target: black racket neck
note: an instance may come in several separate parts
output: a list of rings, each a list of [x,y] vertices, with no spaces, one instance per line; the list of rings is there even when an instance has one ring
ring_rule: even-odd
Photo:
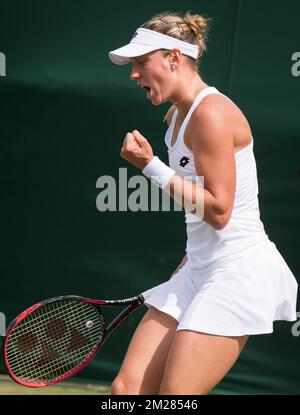
[[[138,302],[137,300],[137,302],[130,304],[110,323],[106,329],[106,333],[105,335],[102,343],[104,343],[104,342],[113,331],[130,315],[138,309],[143,305],[143,302]]]

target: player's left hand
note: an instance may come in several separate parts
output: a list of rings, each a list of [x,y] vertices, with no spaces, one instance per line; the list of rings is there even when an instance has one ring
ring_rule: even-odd
[[[143,169],[151,161],[154,156],[152,148],[147,139],[140,134],[137,130],[133,130],[131,134],[130,132],[126,134],[120,154],[122,158],[126,159],[130,163],[138,168]]]

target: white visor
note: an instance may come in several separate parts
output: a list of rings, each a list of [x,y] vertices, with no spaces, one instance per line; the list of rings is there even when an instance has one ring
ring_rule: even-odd
[[[135,33],[130,43],[118,49],[109,52],[109,57],[113,63],[120,65],[126,64],[130,62],[129,58],[133,58],[160,49],[165,49],[170,50],[177,48],[185,55],[189,56],[195,59],[198,57],[199,49],[197,45],[182,41],[159,32],[143,28],[139,28]]]

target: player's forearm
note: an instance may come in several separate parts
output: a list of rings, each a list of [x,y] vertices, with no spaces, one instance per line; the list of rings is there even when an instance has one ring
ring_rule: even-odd
[[[190,181],[187,180],[180,176],[175,174],[164,189],[178,204],[201,219],[205,221],[215,228],[219,230],[224,227],[223,216],[222,212],[215,197],[207,190]]]
[[[193,182],[187,180],[183,177],[176,174],[174,170],[161,161],[156,155],[152,159],[143,170],[144,174],[160,187],[166,191],[178,204],[205,221],[218,230],[222,229],[227,224],[227,217],[217,199],[212,193]]]

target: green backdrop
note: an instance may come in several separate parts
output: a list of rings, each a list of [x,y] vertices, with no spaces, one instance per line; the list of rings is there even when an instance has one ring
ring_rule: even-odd
[[[138,172],[119,157],[120,149],[125,133],[136,128],[149,139],[157,155],[166,161],[167,155],[163,139],[165,129],[162,120],[168,106],[153,107],[142,90],[129,80],[130,66],[118,67],[110,62],[106,53],[128,41],[139,25],[160,11],[188,11],[206,14],[214,19],[214,26],[201,69],[204,80],[230,96],[241,108],[252,126],[259,179],[261,216],[268,234],[275,243],[297,278],[300,271],[298,234],[300,230],[298,218],[300,197],[300,121],[299,112],[300,78],[292,75],[292,54],[300,50],[298,23],[300,4],[297,0],[282,1],[254,0],[153,1],[146,3],[138,1],[105,3],[94,0],[0,0],[0,51],[6,55],[6,77],[0,77],[1,239],[1,269],[0,311],[6,314],[8,322],[26,307],[44,298],[65,294],[74,294],[98,298],[120,298],[134,295],[166,280],[184,255],[185,243],[184,219],[182,212],[99,212],[96,207],[96,179],[103,175],[118,177],[119,167],[128,167],[130,175]],[[298,394],[300,390],[300,337],[292,335],[292,323],[277,322],[272,335],[252,336],[238,362],[213,393]],[[114,334],[94,360],[77,378],[110,383],[118,371],[134,328],[146,309],[133,316]]]

